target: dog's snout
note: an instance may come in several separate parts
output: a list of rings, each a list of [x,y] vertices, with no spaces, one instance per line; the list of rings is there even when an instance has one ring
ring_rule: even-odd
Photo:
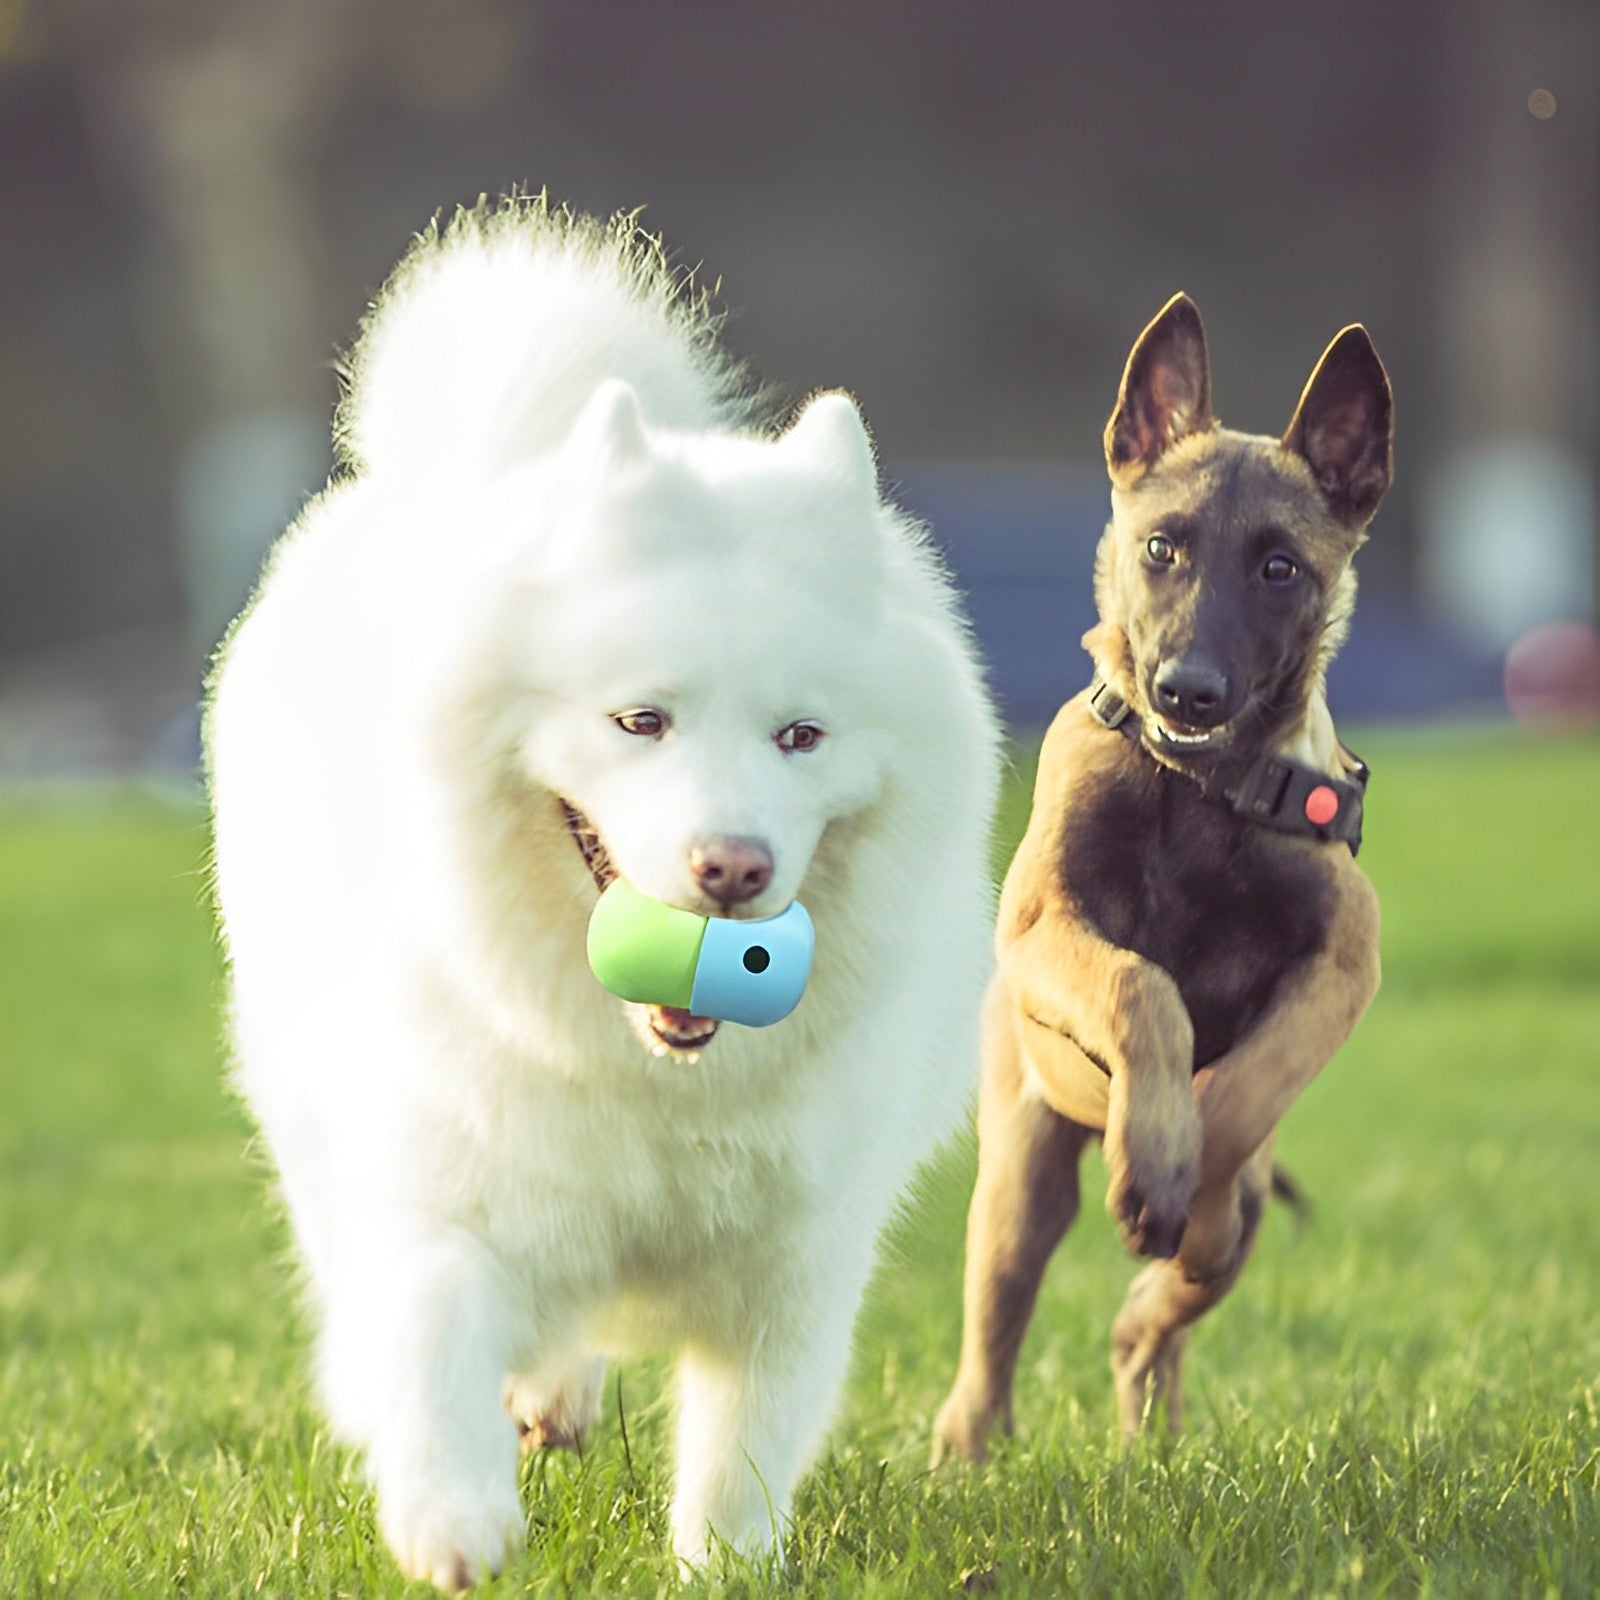
[[[774,863],[770,849],[760,840],[747,837],[718,836],[699,841],[691,847],[689,855],[690,870],[701,889],[709,896],[725,906],[740,904],[755,898],[767,887],[773,875]]]
[[[1156,674],[1153,685],[1155,710],[1186,725],[1199,728],[1213,728],[1227,720],[1227,680],[1221,672],[1202,662],[1180,659],[1164,663]]]

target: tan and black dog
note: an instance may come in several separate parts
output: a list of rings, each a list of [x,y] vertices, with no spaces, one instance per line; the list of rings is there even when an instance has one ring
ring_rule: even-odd
[[[997,933],[998,969],[986,1001],[978,1179],[968,1221],[964,1334],[958,1376],[936,1422],[934,1457],[982,1458],[995,1423],[1010,1431],[1014,1365],[1045,1265],[1079,1208],[1079,1156],[1101,1137],[1110,1176],[1108,1205],[1132,1251],[1155,1259],[1136,1276],[1114,1325],[1112,1362],[1123,1429],[1131,1434],[1157,1405],[1180,1424],[1180,1367],[1188,1328],[1234,1284],[1249,1250],[1271,1177],[1271,1141],[1281,1116],[1347,1037],[1379,985],[1377,897],[1355,861],[1366,769],[1338,743],[1323,695],[1324,669],[1346,631],[1355,591],[1350,561],[1391,478],[1392,401],[1387,375],[1364,328],[1346,327],[1325,351],[1281,440],[1222,429],[1212,414],[1205,333],[1193,302],[1176,295],[1134,344],[1105,438],[1113,514],[1096,558],[1097,625],[1085,638],[1097,679],[1059,711],[1043,742],[1030,823],[1003,886]]]

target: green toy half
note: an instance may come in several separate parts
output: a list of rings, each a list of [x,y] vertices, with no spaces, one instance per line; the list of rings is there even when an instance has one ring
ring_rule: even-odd
[[[588,927],[587,953],[590,966],[603,985],[615,995],[632,1002],[689,1008],[707,919],[647,896],[621,878],[614,880],[597,903]]]

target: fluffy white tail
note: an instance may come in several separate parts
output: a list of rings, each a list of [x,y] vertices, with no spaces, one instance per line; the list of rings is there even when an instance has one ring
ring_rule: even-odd
[[[345,367],[346,391],[336,425],[341,458],[351,470],[387,475],[389,471],[491,471],[549,449],[563,438],[585,401],[605,378],[622,377],[637,391],[647,422],[687,430],[744,422],[753,408],[739,369],[715,344],[717,319],[631,215],[619,215],[606,224],[549,207],[544,197],[517,196],[491,206],[483,202],[419,237],[377,298]]]

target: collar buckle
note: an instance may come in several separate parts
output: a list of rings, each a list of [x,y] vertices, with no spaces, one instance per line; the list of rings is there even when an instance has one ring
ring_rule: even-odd
[[[1347,844],[1354,856],[1361,844],[1364,794],[1371,769],[1343,744],[1338,747],[1346,769],[1339,778],[1281,756],[1265,754],[1248,768],[1236,788],[1203,791],[1244,818],[1274,829]],[[1088,709],[1103,726],[1120,731],[1137,744],[1143,744],[1138,722],[1131,719],[1131,706],[1097,674],[1090,685]]]
[[[1242,784],[1229,798],[1235,811],[1257,820],[1271,823],[1283,807],[1292,774],[1292,768],[1280,758],[1268,756],[1258,761],[1247,773]]]
[[[1092,715],[1106,727],[1112,729],[1122,728],[1125,732],[1136,735],[1136,730],[1125,726],[1132,710],[1128,702],[1114,692],[1108,682],[1097,675],[1091,684],[1089,706]]]

